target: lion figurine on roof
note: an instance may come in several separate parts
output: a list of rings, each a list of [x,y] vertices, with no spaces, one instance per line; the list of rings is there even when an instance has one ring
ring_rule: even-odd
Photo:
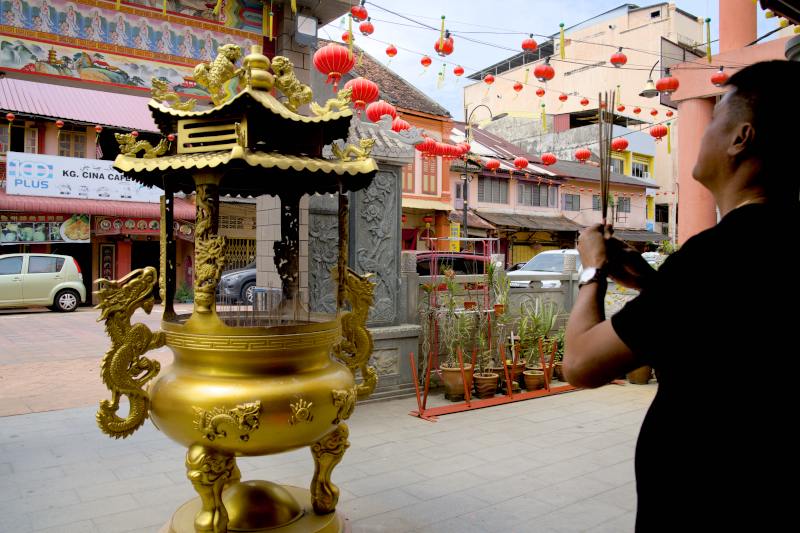
[[[215,105],[219,105],[229,98],[232,94],[228,86],[229,81],[241,74],[242,70],[236,68],[235,64],[242,56],[242,49],[236,44],[226,44],[218,48],[218,55],[212,62],[198,64],[195,68],[193,74],[196,82],[207,89]]]

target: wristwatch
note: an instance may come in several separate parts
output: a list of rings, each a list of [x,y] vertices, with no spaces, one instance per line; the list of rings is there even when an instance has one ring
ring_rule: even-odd
[[[604,267],[586,267],[582,272],[579,278],[579,282],[578,284],[579,288],[591,283],[605,281],[607,276]]]

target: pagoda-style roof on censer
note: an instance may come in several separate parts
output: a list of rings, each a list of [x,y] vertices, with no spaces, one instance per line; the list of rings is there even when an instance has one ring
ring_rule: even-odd
[[[210,172],[221,174],[220,194],[259,196],[263,194],[278,195],[291,192],[308,194],[358,190],[368,186],[378,169],[377,164],[369,155],[374,139],[360,139],[358,147],[346,143],[353,113],[349,106],[350,91],[342,91],[323,106],[312,102],[311,89],[297,80],[288,59],[276,55],[271,64],[257,46],[245,57],[241,68],[235,68],[241,52],[234,44],[220,47],[220,54],[212,63],[197,65],[194,78],[212,94],[213,107],[194,110],[194,101],[184,102],[154,81],[153,98],[148,104],[155,122],[166,138],[155,147],[130,135],[117,135],[121,150],[114,163],[115,168],[139,183],[189,193],[195,189],[194,176],[199,173]],[[308,103],[314,116],[300,115],[296,109]],[[335,147],[333,160],[322,157],[325,146]],[[269,92],[274,88],[284,95],[286,101],[281,101]],[[142,150],[145,157],[137,157]]]

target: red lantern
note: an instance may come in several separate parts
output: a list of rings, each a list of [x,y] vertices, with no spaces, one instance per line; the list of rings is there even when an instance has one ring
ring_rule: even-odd
[[[513,88],[514,91],[519,92],[523,90],[523,84],[520,82],[518,81],[514,83]]]
[[[430,215],[427,215],[423,217],[423,221],[428,226],[434,222],[434,217]]]
[[[454,48],[454,41],[449,31],[446,31],[443,39],[437,39],[434,45],[434,49],[439,56],[444,57],[449,55],[453,52]]]
[[[350,35],[351,34],[347,31],[346,31],[343,33],[341,38],[344,43],[349,43]]]
[[[622,137],[618,137],[613,139],[611,143],[611,147],[613,151],[621,152],[626,150],[629,144],[628,140]]]
[[[369,18],[363,22],[359,25],[359,29],[363,36],[367,36],[371,35],[374,31],[374,27]]]
[[[546,91],[542,88],[538,88],[536,91],[536,95],[539,97],[543,97],[545,95]]]
[[[364,109],[366,105],[376,100],[379,95],[379,88],[377,84],[368,79],[362,77],[358,77],[348,81],[343,88],[352,90],[351,97],[355,109],[360,110]]]
[[[64,124],[65,124],[64,121],[59,119],[55,123],[56,127],[59,129],[63,128]],[[136,133],[138,136],[138,133],[137,132],[133,132]],[[136,136],[135,134],[134,138]]]
[[[611,56],[610,61],[613,66],[619,68],[627,63],[627,57],[622,51],[622,47],[620,47],[618,51]]]
[[[626,108],[625,107],[624,105],[620,104],[621,105],[617,106],[617,111],[621,113],[622,112],[624,112]]]
[[[668,134],[668,128],[662,124],[657,124],[650,128],[649,134],[653,137],[658,141]]]
[[[435,147],[436,141],[429,137],[424,137],[423,140],[415,145],[416,149],[426,155],[433,151]]]
[[[484,77],[483,81],[488,85],[490,85],[494,83],[495,79],[494,75],[490,74],[488,74]]]
[[[549,56],[544,62],[537,65],[534,69],[534,76],[541,82],[546,82],[550,80],[555,76],[555,72],[553,68],[549,62]]]
[[[139,132],[135,130],[133,131],[132,131],[130,135],[135,138],[136,138],[139,136]],[[61,121],[57,121],[56,126],[60,128],[61,127],[63,126],[63,122]],[[61,126],[58,125],[58,122],[61,122]]]
[[[529,163],[529,161],[525,158],[520,156],[514,159],[514,163],[515,167],[519,170],[523,170],[528,167]]]
[[[445,143],[437,141],[431,155],[440,156],[445,158],[449,156],[450,154],[449,150],[449,146]]]
[[[421,65],[426,68],[430,66],[432,62],[431,58],[427,56],[423,56],[420,61]]]
[[[395,107],[383,100],[379,100],[370,104],[366,107],[366,113],[369,120],[373,122],[378,122],[382,116],[387,115],[391,116],[392,120],[397,117]]]
[[[673,116],[674,116],[674,112],[672,110],[668,110],[666,113],[666,116],[669,118]]]
[[[564,93],[563,93],[559,95],[558,99],[562,102],[566,102],[568,99],[568,95]]]
[[[658,115],[658,111],[657,109],[653,109],[652,111],[651,109],[650,115],[654,117]]]
[[[464,74],[464,70],[462,66],[458,65],[453,69],[453,74],[458,77],[459,77]]]
[[[391,129],[396,132],[398,132],[410,129],[411,127],[410,123],[399,117],[397,117],[393,120]]]
[[[636,107],[633,109],[633,113],[635,114],[639,114],[641,112],[641,108],[640,107]]]
[[[12,122],[14,121],[16,117],[15,116],[13,113],[10,112],[6,114],[6,117],[7,121]]]
[[[724,72],[723,68],[725,67],[721,66],[718,72],[712,75],[711,80],[712,84],[718,87],[721,87],[725,85],[729,78],[728,74]]]
[[[368,19],[368,13],[362,2],[360,5],[352,6],[351,9],[351,14],[354,21],[359,22]]]
[[[524,52],[532,53],[536,50],[538,46],[537,42],[533,39],[533,34],[529,34],[529,38],[523,39],[521,47]]]
[[[591,152],[586,148],[580,148],[574,152],[575,158],[583,164],[591,157]]]
[[[669,68],[665,68],[665,76],[660,79],[656,82],[656,88],[659,92],[663,92],[669,94],[674,93],[679,87],[679,81],[676,77],[671,76]]]
[[[557,158],[554,154],[550,153],[545,153],[541,155],[541,160],[544,165],[549,166],[556,163],[557,162]]]
[[[458,143],[461,147],[463,155],[469,153],[471,149],[471,145],[467,142]]]
[[[588,99],[584,97],[580,100],[580,104],[583,106],[587,106],[590,103]]]
[[[402,214],[401,219],[401,220],[404,225],[407,221],[407,216],[406,214]]]
[[[167,139],[169,142],[173,142],[175,139],[175,134],[171,133],[167,135]]]
[[[500,163],[497,159],[491,158],[484,163],[485,168],[494,172],[500,167]]]
[[[101,133],[103,129],[103,126],[99,125],[95,125],[94,129],[97,134]]]
[[[338,88],[338,83],[342,76],[351,70],[355,64],[355,57],[348,49],[335,43],[331,43],[316,51],[313,57],[313,62],[318,71],[328,76],[327,77],[326,83],[333,83],[333,91],[336,92]]]
[[[397,54],[397,48],[392,44],[390,44],[386,49],[386,55],[391,58],[395,57]]]

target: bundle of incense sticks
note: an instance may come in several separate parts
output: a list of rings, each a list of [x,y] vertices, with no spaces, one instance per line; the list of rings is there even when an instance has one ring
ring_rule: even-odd
[[[609,222],[607,217],[609,200],[609,189],[612,159],[611,156],[611,143],[613,136],[614,114],[615,91],[599,93],[598,98],[600,103],[598,111],[599,147],[600,169],[600,184],[601,204],[602,222],[604,226]]]

